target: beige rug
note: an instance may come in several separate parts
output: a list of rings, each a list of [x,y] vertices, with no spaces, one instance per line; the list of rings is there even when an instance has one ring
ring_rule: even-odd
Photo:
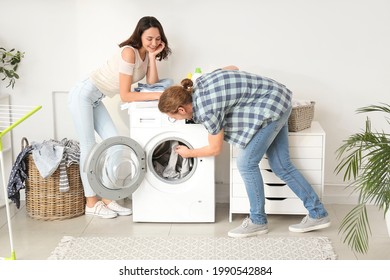
[[[48,259],[55,260],[332,260],[337,258],[329,239],[325,237],[264,237],[244,238],[240,239],[225,237],[77,237],[65,236],[57,247]]]

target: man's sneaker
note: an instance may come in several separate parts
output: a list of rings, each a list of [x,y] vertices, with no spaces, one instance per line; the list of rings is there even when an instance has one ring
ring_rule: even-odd
[[[85,210],[85,214],[88,215],[97,216],[103,218],[113,218],[117,217],[118,214],[115,212],[107,208],[105,204],[101,201],[99,201],[92,207],[90,207],[86,206]]]
[[[113,201],[106,205],[108,209],[112,210],[113,211],[119,215],[122,216],[127,216],[132,214],[132,210],[128,208],[126,208],[120,205],[115,201]]]
[[[292,225],[289,226],[289,230],[292,232],[297,232],[302,233],[325,228],[329,227],[331,223],[329,217],[327,216],[322,218],[316,219],[312,218],[307,215],[302,219],[301,223]]]
[[[239,237],[239,238],[243,237],[247,237],[259,235],[264,234],[268,232],[268,228],[267,224],[254,224],[251,220],[250,218],[246,218],[240,226],[228,232],[228,236],[233,237]]]

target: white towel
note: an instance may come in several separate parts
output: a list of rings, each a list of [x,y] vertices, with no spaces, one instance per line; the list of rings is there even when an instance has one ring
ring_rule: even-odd
[[[292,100],[292,106],[293,108],[303,106],[311,105],[311,101],[305,100]]]

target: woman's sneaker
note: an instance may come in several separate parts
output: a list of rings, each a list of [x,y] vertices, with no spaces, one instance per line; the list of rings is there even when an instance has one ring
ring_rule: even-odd
[[[116,201],[113,201],[106,205],[108,209],[109,209],[113,211],[119,215],[122,216],[127,216],[132,214],[132,210],[129,208],[124,207],[118,204]]]
[[[322,218],[316,219],[312,218],[307,215],[302,219],[301,223],[289,226],[289,230],[292,232],[297,232],[302,233],[325,228],[329,227],[331,223],[329,217],[327,216]]]
[[[240,226],[228,232],[228,236],[232,237],[236,237],[240,238],[254,236],[264,234],[268,232],[268,228],[267,224],[254,224],[251,220],[250,218],[246,218]]]
[[[89,207],[87,205],[85,209],[85,214],[88,215],[97,216],[103,218],[113,218],[117,217],[118,214],[115,212],[109,209],[102,201],[98,201],[93,207]]]

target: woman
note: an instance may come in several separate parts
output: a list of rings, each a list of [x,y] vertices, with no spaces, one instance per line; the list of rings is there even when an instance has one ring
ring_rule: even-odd
[[[303,202],[309,214],[304,218],[300,224],[290,226],[289,230],[295,232],[305,232],[328,227],[330,223],[327,212],[312,187],[293,165],[290,160],[288,146],[288,118],[291,112],[291,91],[281,84],[271,79],[241,71],[236,66],[229,66],[202,76],[196,80],[195,85],[188,79],[184,79],[180,86],[172,86],[165,90],[159,100],[159,110],[174,119],[191,119],[196,123],[202,123],[209,132],[208,141],[210,145],[196,149],[190,149],[185,146],[178,146],[176,150],[178,154],[185,158],[196,157],[217,156],[221,151],[224,140],[240,148],[240,153],[237,159],[237,166],[245,184],[250,204],[250,216],[243,221],[242,225],[230,231],[228,235],[232,237],[246,237],[268,233],[267,216],[264,209],[265,201],[263,181],[259,168],[259,163],[263,156],[267,155],[272,169],[294,192]]]
[[[118,93],[123,102],[158,100],[162,92],[133,92],[131,86],[145,77],[148,84],[154,84],[159,81],[156,60],[166,59],[171,52],[162,26],[156,18],[147,16],[140,19],[130,38],[121,43],[115,54],[100,68],[96,70],[88,77],[71,90],[69,96],[69,105],[80,144],[80,172],[86,198],[86,215],[94,215],[103,218],[113,218],[119,215],[132,215],[131,209],[123,207],[116,202],[103,198],[98,198],[88,182],[87,176],[83,171],[83,167],[88,154],[96,142],[95,135],[95,130],[102,139],[117,136],[118,132],[102,100],[106,96],[112,97]]]

